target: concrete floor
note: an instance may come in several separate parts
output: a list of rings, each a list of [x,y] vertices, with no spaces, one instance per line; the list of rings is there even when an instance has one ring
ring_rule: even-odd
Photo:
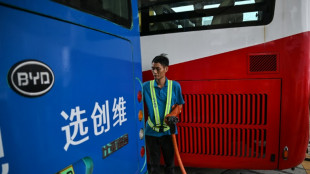
[[[253,170],[235,169],[208,169],[190,168],[186,168],[186,170],[187,174],[307,174],[306,170],[302,165],[298,165],[294,170],[290,169],[282,170]],[[180,170],[178,168],[176,174],[181,174]]]
[[[293,169],[279,170],[254,170],[234,169],[210,169],[192,168],[185,168],[187,173],[188,174],[310,174],[310,161],[306,161],[306,159],[304,162]],[[181,174],[181,172],[179,168],[176,168],[176,174]],[[308,156],[306,157],[310,159],[310,155],[306,155]]]

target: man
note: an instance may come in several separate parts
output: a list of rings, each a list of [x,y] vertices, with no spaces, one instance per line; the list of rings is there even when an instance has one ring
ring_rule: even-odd
[[[149,162],[150,160],[149,170],[150,174],[160,174],[160,159],[161,149],[164,158],[165,164],[165,174],[174,174],[174,150],[170,131],[170,127],[165,123],[165,116],[177,116],[180,112],[184,101],[182,96],[180,84],[178,82],[169,80],[165,77],[168,70],[169,63],[169,59],[163,54],[155,57],[152,62],[152,71],[154,79],[143,84],[143,88],[144,100],[148,110],[148,119],[146,123],[145,133],[147,150],[149,155]]]

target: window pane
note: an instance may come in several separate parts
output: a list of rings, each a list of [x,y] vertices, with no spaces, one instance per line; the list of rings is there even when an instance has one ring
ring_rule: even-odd
[[[83,11],[109,20],[113,22],[123,26],[130,29],[132,21],[131,2],[130,0],[54,0],[54,1],[74,8]]]
[[[182,0],[178,1],[162,0],[141,0],[139,9],[141,16],[141,34],[150,34],[175,32],[208,29],[235,27],[258,25],[265,25],[272,21],[275,0]]]

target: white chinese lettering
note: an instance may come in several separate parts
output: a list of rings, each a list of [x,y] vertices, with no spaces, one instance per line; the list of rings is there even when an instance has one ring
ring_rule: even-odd
[[[97,136],[103,133],[103,131],[106,132],[110,130],[110,126],[109,109],[109,103],[107,99],[104,106],[103,104],[101,108],[98,103],[97,101],[96,103],[93,112],[91,116],[91,117],[93,120],[94,130],[94,134]],[[97,111],[99,112],[96,116]]]
[[[0,131],[0,158],[3,158],[4,156],[4,150],[2,141],[1,128]],[[8,174],[9,170],[9,165],[10,164],[6,163],[1,165],[2,169],[2,174]]]
[[[75,109],[71,109],[70,118],[70,124],[61,128],[62,131],[65,131],[66,135],[66,144],[64,147],[65,151],[67,151],[70,144],[74,145],[78,145],[88,140],[89,138],[89,136],[85,136],[85,137],[77,141],[73,140],[76,138],[78,131],[82,137],[88,133],[88,127],[85,127],[84,129],[83,123],[87,121],[87,118],[81,119],[81,115],[85,113],[85,110],[80,111],[80,107],[78,105]],[[66,120],[68,120],[69,116],[63,111],[61,113],[62,117]],[[73,134],[71,135],[70,127],[73,127]],[[76,119],[74,122],[73,119],[76,118]]]
[[[68,115],[64,110],[60,113],[62,117],[66,120],[71,121],[65,126],[61,127],[61,130],[65,132],[66,138],[66,143],[63,150],[67,151],[70,145],[78,145],[88,140],[89,140],[88,131],[88,127],[84,125],[87,121],[87,118],[81,118],[82,115],[86,113],[86,110],[80,110],[80,106],[76,106],[75,109],[71,109],[71,113]],[[94,135],[97,136],[102,134],[102,133],[110,131],[110,113],[109,102],[107,99],[104,104],[100,105],[97,101],[90,116],[93,121]],[[123,123],[127,121],[126,114],[126,105],[125,107],[126,102],[122,96],[118,98],[114,98],[114,102],[112,110],[114,114],[113,119],[114,123],[113,124],[113,128],[117,125],[122,126]]]
[[[117,100],[118,99],[114,98],[113,111],[114,113],[113,120],[116,120],[113,125],[113,127],[117,125],[118,123],[121,126],[123,122],[127,121],[127,118],[125,118],[126,114],[125,110],[126,108],[125,106],[126,102],[123,97],[119,97],[118,103],[117,105]]]
[[[7,163],[3,164],[2,165],[2,174],[8,174],[9,170],[9,164]]]

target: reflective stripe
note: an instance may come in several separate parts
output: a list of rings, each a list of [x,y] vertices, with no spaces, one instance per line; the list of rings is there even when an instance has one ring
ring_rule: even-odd
[[[171,107],[172,92],[172,81],[170,80],[168,80],[168,85],[167,94],[167,98],[166,102],[167,100],[165,112],[165,116],[170,113]],[[164,125],[168,125],[165,123],[164,121]]]
[[[161,127],[164,127],[163,131],[166,131],[170,129],[168,125],[164,122],[163,121],[163,125],[161,124],[158,107],[157,99],[155,91],[154,84],[155,80],[151,80],[153,81],[150,81],[150,87],[152,102],[155,119],[156,126],[154,126],[154,125],[150,119],[150,117],[149,116],[148,122],[149,126],[154,130],[158,132],[159,132]],[[169,114],[171,109],[172,90],[172,82],[173,81],[169,80],[168,81],[167,98],[166,102],[167,100],[165,111],[165,115]]]
[[[160,120],[158,107],[156,93],[155,94],[154,81],[156,80],[154,80],[150,82],[150,86],[151,96],[153,108],[155,119],[156,126],[160,126],[161,124]]]
[[[160,127],[154,126],[154,125],[151,121],[149,117],[148,122],[149,125],[154,131],[159,132],[160,132]],[[163,126],[163,132],[164,132],[170,129],[170,127],[168,126]]]

